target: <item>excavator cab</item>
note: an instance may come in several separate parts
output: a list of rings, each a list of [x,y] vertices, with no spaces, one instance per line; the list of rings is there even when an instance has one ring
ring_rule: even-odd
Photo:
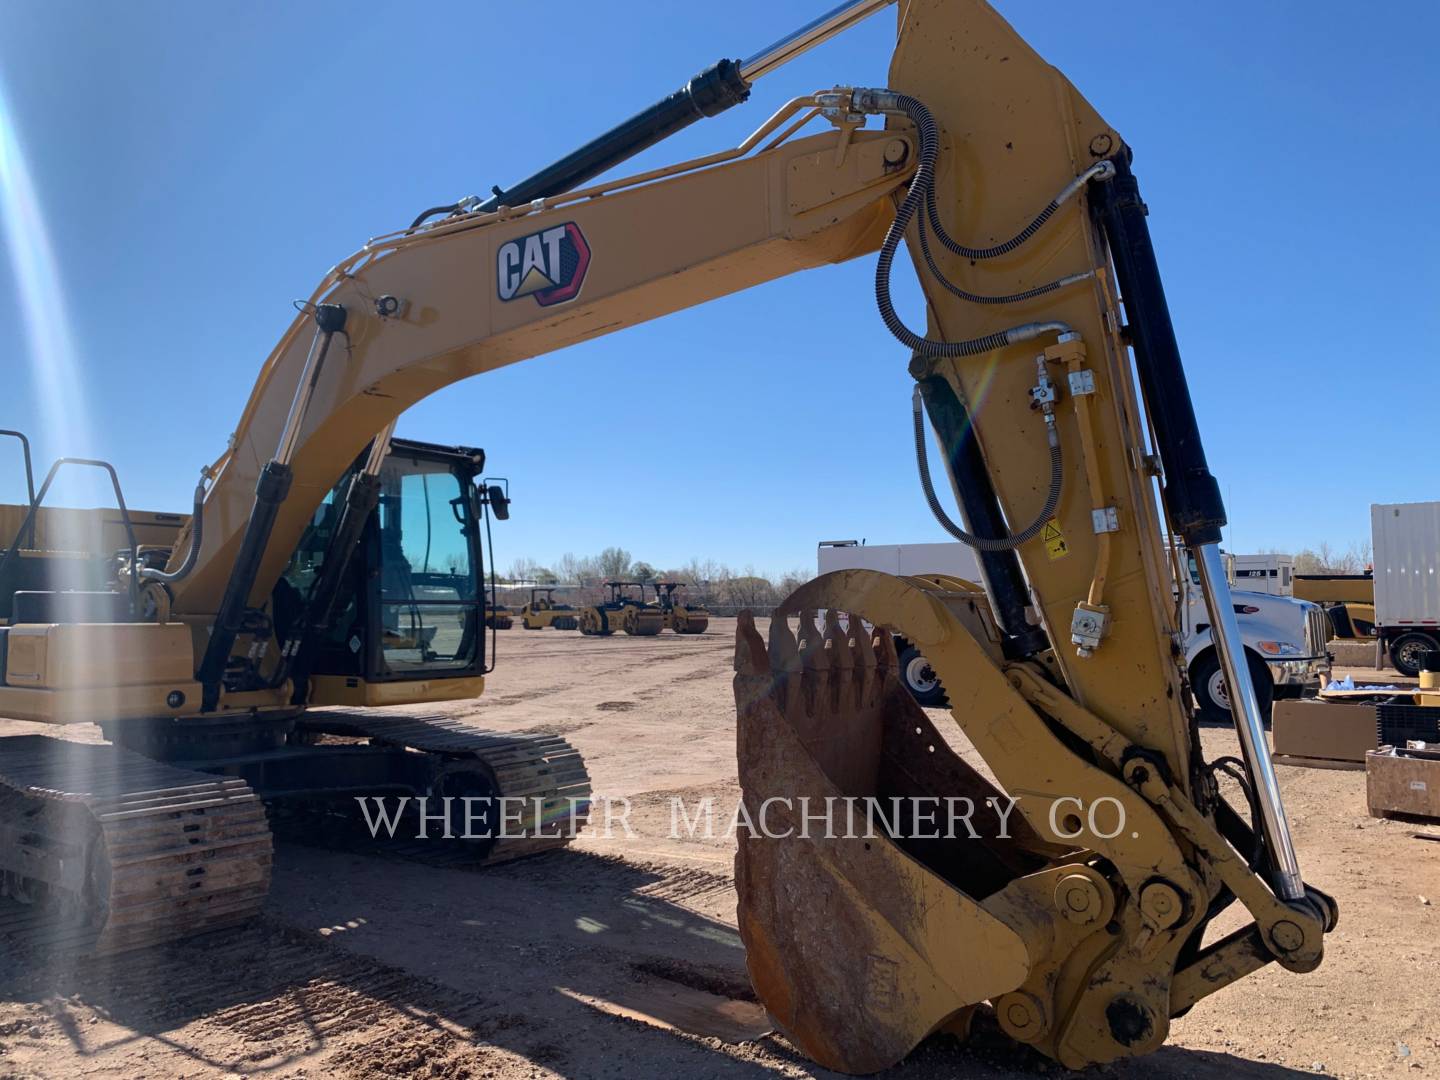
[[[481,631],[489,615],[480,527],[485,509],[476,483],[484,462],[483,451],[395,439],[378,475],[379,496],[331,598],[322,597],[322,571],[326,559],[345,557],[333,548],[345,493],[353,480],[354,468],[340,481],[317,510],[275,590],[276,629],[281,641],[294,634],[293,622],[311,604],[330,603],[333,612],[322,632],[312,637],[313,660],[308,673],[310,703],[359,703],[356,697],[394,696],[398,684],[423,680],[478,677],[485,668],[485,636]]]

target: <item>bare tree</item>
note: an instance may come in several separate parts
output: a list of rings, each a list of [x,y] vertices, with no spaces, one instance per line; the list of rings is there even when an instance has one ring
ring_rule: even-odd
[[[722,566],[711,559],[703,560],[693,557],[678,575],[692,584],[699,584],[716,580],[721,576]]]
[[[554,567],[557,577],[561,581],[566,583],[577,582],[580,577],[580,561],[573,553],[567,552],[555,562]]]
[[[775,585],[767,578],[761,575],[751,566],[747,566],[741,574],[731,576],[727,568],[723,594],[730,603],[736,606],[758,610],[774,606],[777,600]]]
[[[533,560],[525,557],[519,557],[512,561],[506,574],[506,579],[512,582],[521,581],[527,581],[532,579],[537,565]]]
[[[776,591],[781,599],[788,596],[805,583],[811,579],[812,575],[799,568],[795,568],[781,575],[775,586]]]
[[[601,552],[596,560],[599,574],[608,579],[618,579],[627,577],[631,569],[631,555],[627,550],[617,547],[608,547]]]
[[[1356,575],[1365,572],[1372,564],[1372,551],[1369,541],[1351,543],[1344,552],[1337,551],[1327,542],[1322,542],[1314,549],[1304,549],[1295,555],[1295,573],[1302,574]]]

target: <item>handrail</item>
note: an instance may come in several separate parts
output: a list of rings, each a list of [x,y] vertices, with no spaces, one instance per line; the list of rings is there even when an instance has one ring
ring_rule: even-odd
[[[61,457],[52,464],[40,488],[31,501],[25,522],[0,560],[1,575],[20,548],[21,537],[29,530],[32,540],[39,509],[61,467],[67,465],[77,465],[103,469],[109,476],[128,541],[132,568],[138,565],[138,544],[134,529],[115,469],[110,463],[97,459]],[[132,613],[138,609],[138,581],[132,572],[129,585]]]
[[[29,440],[25,434],[19,431],[6,429],[0,429],[0,436],[8,436],[13,437],[20,441],[22,448],[27,488],[27,495],[28,505],[33,507],[36,502],[31,449]],[[34,521],[30,522],[30,535],[28,539],[28,546],[34,547]],[[17,539],[21,533],[17,531]]]

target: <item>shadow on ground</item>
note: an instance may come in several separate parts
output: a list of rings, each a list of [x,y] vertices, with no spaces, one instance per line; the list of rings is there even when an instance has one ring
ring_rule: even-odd
[[[136,954],[81,963],[61,956],[35,957],[0,974],[0,999],[25,1003],[52,1046],[84,1070],[136,1075],[130,1061],[158,1074],[321,1075],[352,1078],[529,1075],[527,1063],[576,1080],[602,1077],[836,1075],[817,1069],[775,1035],[737,1045],[669,1032],[604,1010],[603,1004],[630,1000],[659,981],[742,1000],[749,996],[740,942],[733,928],[686,905],[729,884],[722,873],[657,869],[573,850],[475,873],[284,843],[279,849],[274,893],[266,915],[251,925]],[[981,1021],[968,1043],[936,1036],[884,1076],[921,1080],[941,1077],[1054,1075],[1064,1070]],[[1098,1069],[1094,1075],[1126,1077],[1281,1077],[1299,1072],[1222,1054],[1168,1047],[1144,1060]]]

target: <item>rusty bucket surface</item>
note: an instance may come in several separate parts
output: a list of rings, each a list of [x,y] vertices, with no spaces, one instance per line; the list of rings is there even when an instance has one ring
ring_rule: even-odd
[[[736,862],[740,928],[753,986],[781,1029],[805,1054],[826,1067],[850,1073],[872,1072],[896,1063],[933,1030],[963,1028],[974,1006],[1023,983],[1031,965],[1021,935],[981,907],[978,901],[1045,863],[1033,853],[1040,845],[1017,814],[1008,821],[1010,840],[993,836],[946,838],[945,806],[1009,799],[954,751],[902,686],[890,633],[833,610],[801,613],[797,633],[785,617],[772,619],[768,647],[747,613],[739,620],[735,656],[739,771],[745,811]],[[942,808],[937,822],[913,810],[931,805]]]

